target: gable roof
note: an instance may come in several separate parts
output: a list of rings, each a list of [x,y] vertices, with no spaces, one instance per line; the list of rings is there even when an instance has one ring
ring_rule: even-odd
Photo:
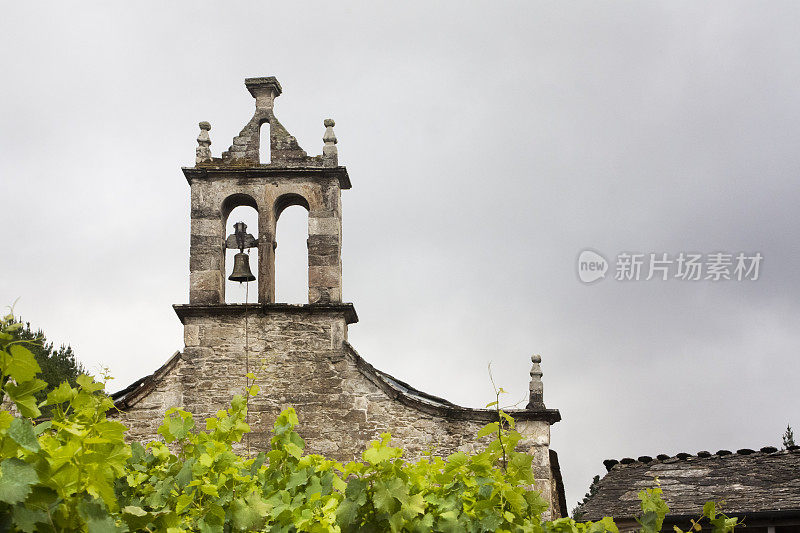
[[[355,363],[356,367],[362,375],[378,387],[391,399],[423,413],[450,419],[469,420],[488,423],[497,420],[497,414],[495,410],[463,407],[436,396],[421,391],[383,371],[378,370],[360,356],[349,343],[345,341],[344,346],[346,351]],[[537,420],[546,421],[552,425],[561,420],[560,412],[556,409],[547,409],[543,407],[535,409],[509,409],[505,411],[517,420]]]
[[[115,408],[121,411],[125,411],[131,408],[142,399],[151,393],[155,388],[175,367],[180,360],[182,356],[181,352],[177,351],[167,360],[167,362],[154,372],[132,383],[123,389],[109,395],[114,400]]]
[[[603,462],[609,471],[601,480],[596,494],[583,505],[583,519],[595,521],[605,516],[612,516],[616,519],[625,519],[641,514],[637,493],[645,488],[653,487],[657,478],[673,518],[698,517],[702,512],[703,504],[708,501],[723,502],[722,511],[729,515],[742,515],[771,513],[777,515],[789,514],[800,516],[800,447],[794,446],[787,450],[779,451],[773,447],[765,447],[758,451],[743,449],[736,452],[721,450],[714,454],[703,452],[693,455],[682,453],[672,457],[661,455],[654,459],[643,455],[637,460],[627,458],[620,461],[611,460]]]

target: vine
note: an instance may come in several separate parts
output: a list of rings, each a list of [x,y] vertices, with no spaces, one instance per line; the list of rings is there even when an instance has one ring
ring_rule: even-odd
[[[391,445],[391,435],[385,432],[361,454],[361,460],[342,463],[304,452],[305,444],[295,429],[299,422],[294,409],[285,409],[275,420],[269,448],[255,456],[236,454],[235,449],[250,430],[247,420],[248,398],[258,393],[255,374],[247,376],[245,395],[236,395],[229,406],[198,426],[190,412],[169,408],[157,433],[161,439],[142,447],[141,443],[125,444],[125,425],[107,418],[114,404],[104,391],[104,384],[82,374],[74,387],[64,382],[37,405],[33,395],[44,384],[35,377],[40,370],[29,350],[11,339],[16,326],[11,315],[0,320],[0,394],[14,404],[18,417],[7,410],[0,411],[0,530],[31,532],[87,531],[91,532],[160,531],[170,533],[247,531],[306,532],[433,531],[449,532],[474,531],[602,533],[618,531],[612,519],[580,523],[566,517],[548,522],[540,519],[549,505],[532,487],[532,456],[514,450],[521,436],[514,429],[514,421],[495,404],[499,418],[479,432],[477,437],[492,439],[480,453],[457,452],[445,457],[430,456],[416,461],[405,461],[403,449]],[[641,492],[643,514],[640,523],[646,533],[659,530],[667,510],[658,488]],[[737,521],[715,513],[713,505],[703,509],[716,533],[731,532]],[[43,406],[52,406],[52,419],[40,423],[35,420]]]

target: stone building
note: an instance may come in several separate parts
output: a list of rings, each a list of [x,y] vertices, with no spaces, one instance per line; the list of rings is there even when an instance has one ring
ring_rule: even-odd
[[[477,430],[497,417],[491,410],[464,408],[421,391],[369,365],[348,342],[348,327],[359,321],[353,304],[342,302],[342,218],[341,191],[352,188],[347,169],[339,164],[333,120],[325,119],[322,155],[309,156],[276,118],[272,107],[283,89],[274,77],[245,79],[245,85],[255,100],[255,113],[219,159],[211,154],[208,122],[201,122],[195,166],[181,169],[190,187],[191,207],[190,282],[189,303],[173,306],[184,327],[184,347],[152,374],[139,380],[113,396],[133,439],[152,440],[167,408],[178,406],[203,419],[229,404],[232,395],[244,389],[246,371],[257,371],[262,392],[250,403],[251,448],[267,448],[273,421],[282,408],[294,406],[300,419],[299,432],[306,442],[308,451],[347,461],[359,456],[368,443],[387,430],[413,459],[432,449],[442,455],[475,448]],[[535,456],[536,487],[550,499],[554,517],[567,514],[556,453],[550,450],[550,426],[561,419],[558,410],[544,407],[539,360],[535,355],[531,372],[531,400],[526,409],[511,411],[524,438],[522,446]],[[275,236],[277,220],[285,208],[298,204],[308,210],[308,304],[294,305],[275,302]],[[257,255],[257,304],[225,304],[226,254],[227,248],[239,248],[242,261],[249,259],[243,252],[252,248]],[[258,212],[257,238],[242,229],[237,234],[225,235],[228,216],[237,206],[250,206]],[[260,134],[268,130],[270,159],[262,163]]]

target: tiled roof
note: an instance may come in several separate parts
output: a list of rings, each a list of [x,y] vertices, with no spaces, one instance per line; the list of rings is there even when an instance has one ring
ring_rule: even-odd
[[[674,456],[659,455],[655,458],[643,456],[636,459],[608,460],[604,463],[609,472],[601,480],[596,494],[583,505],[583,520],[596,520],[610,515],[617,519],[629,518],[641,514],[637,493],[643,489],[654,486],[657,477],[672,516],[699,516],[706,501],[724,501],[723,512],[732,515],[771,512],[800,512],[800,447],[794,446],[789,449],[780,451],[773,447],[764,447],[759,450],[743,449],[733,452],[724,449],[714,453],[705,451],[695,454],[681,453]]]

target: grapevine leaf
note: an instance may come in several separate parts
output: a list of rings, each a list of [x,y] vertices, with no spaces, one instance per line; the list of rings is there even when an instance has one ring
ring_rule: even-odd
[[[153,521],[154,515],[137,506],[127,506],[121,509],[123,520],[130,530],[137,531],[145,529],[147,525]]]
[[[359,506],[364,505],[367,500],[367,481],[357,478],[353,478],[347,483],[347,487],[345,493],[347,500],[353,501]]]
[[[637,518],[637,520],[642,527],[642,530],[647,533],[655,533],[659,531],[658,524],[658,515],[653,511],[648,511],[643,514],[641,518]]]
[[[26,533],[33,533],[37,531],[37,524],[48,523],[48,515],[44,510],[38,509],[34,509],[23,504],[14,506],[13,511],[13,522],[15,527]]]
[[[218,491],[216,486],[212,485],[205,484],[200,486],[200,489],[203,494],[209,495],[218,498],[219,496]]]
[[[24,449],[33,452],[37,452],[40,450],[40,446],[35,434],[33,424],[27,419],[19,418],[15,418],[9,426],[7,434],[11,438]]]
[[[0,501],[13,504],[23,501],[31,491],[31,486],[39,481],[37,473],[33,466],[16,458],[10,458],[0,462]]]
[[[418,514],[423,514],[425,511],[425,503],[421,493],[417,493],[410,496],[404,503],[403,508],[413,513]]]
[[[4,410],[0,412],[0,431],[8,429],[15,418],[10,412]]]
[[[377,510],[390,514],[394,512],[395,506],[394,498],[384,483],[380,483],[376,486],[373,498],[374,505]]]
[[[81,374],[76,378],[76,382],[84,392],[91,393],[105,389],[104,388],[104,384],[97,382],[90,376],[85,374]]]
[[[176,505],[175,509],[177,513],[182,513],[182,511],[192,504],[193,500],[193,495],[186,493],[182,493],[177,499]]]
[[[239,498],[235,499],[231,504],[231,515],[234,528],[250,531],[259,529],[263,521],[264,517],[268,514],[269,507],[258,495],[254,494],[246,500]]]
[[[52,421],[49,420],[38,424],[34,427],[34,431],[37,436],[41,435],[43,433],[47,430],[51,429],[52,425]]]
[[[193,475],[192,469],[194,465],[196,460],[192,458],[184,462],[181,469],[175,477],[175,482],[179,488],[183,489],[187,485],[192,481]]]
[[[73,400],[76,396],[78,391],[70,386],[67,381],[61,383],[58,387],[49,392],[46,398],[46,405],[52,405],[67,402]]]
[[[18,383],[6,383],[5,389],[11,399],[16,405],[21,415],[28,418],[35,418],[41,415],[34,394],[46,387],[46,383],[38,379],[31,380]]]
[[[33,379],[36,375],[42,371],[34,356],[27,348],[19,344],[15,344],[10,347],[9,351],[11,357],[4,372],[9,375],[18,383],[29,381]]]
[[[493,434],[497,434],[499,427],[499,422],[492,422],[483,427],[477,434],[477,438],[481,438]]]
[[[100,503],[93,501],[83,501],[77,505],[78,512],[81,517],[86,523],[89,533],[116,533],[122,530],[116,526],[114,519]]]
[[[356,520],[358,515],[359,505],[357,502],[350,499],[344,499],[339,505],[336,512],[337,523],[345,530],[350,530],[347,526],[351,526],[357,523]]]
[[[502,523],[502,518],[496,513],[489,513],[481,518],[480,523],[482,530],[487,531],[496,531]]]
[[[291,442],[289,442],[284,445],[286,450],[293,458],[299,459],[302,455],[302,448]]]
[[[522,495],[518,492],[512,488],[503,491],[503,497],[507,500],[514,510],[520,513],[527,507],[527,503]]]
[[[301,485],[305,484],[308,480],[308,475],[306,469],[303,469],[296,471],[290,475],[288,483],[286,485],[286,490],[291,490]]]

